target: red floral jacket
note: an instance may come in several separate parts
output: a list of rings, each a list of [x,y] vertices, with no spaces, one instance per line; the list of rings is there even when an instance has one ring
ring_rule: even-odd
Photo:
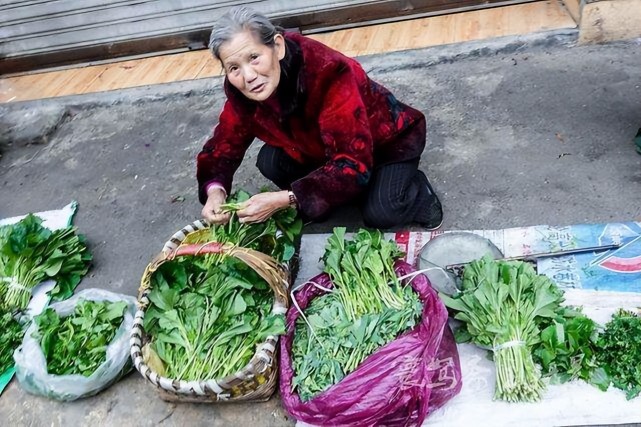
[[[299,79],[304,87],[304,101],[296,113],[287,117],[287,127],[283,122],[283,117],[269,100],[262,103],[247,100],[225,80],[225,88],[227,99],[212,136],[207,140],[197,158],[197,177],[199,185],[199,198],[203,204],[206,200],[205,188],[213,181],[222,184],[229,194],[233,177],[254,137],[270,145],[281,148],[293,159],[314,169],[310,174],[292,183],[292,189],[304,214],[311,219],[321,217],[334,207],[352,200],[367,187],[372,168],[376,165],[419,158],[425,146],[425,138],[400,138],[402,133],[424,119],[422,113],[400,102],[385,88],[369,78],[358,62],[316,41],[297,34],[286,33],[287,44],[294,42],[302,55]]]

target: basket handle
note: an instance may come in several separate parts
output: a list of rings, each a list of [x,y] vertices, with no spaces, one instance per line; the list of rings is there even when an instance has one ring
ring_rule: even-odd
[[[200,244],[189,244],[181,245],[174,249],[168,252],[162,252],[156,256],[144,271],[139,294],[140,296],[149,287],[151,276],[163,263],[173,260],[177,257],[186,256],[195,256],[211,254],[222,254],[236,258],[242,261],[255,271],[259,276],[263,278],[274,292],[276,300],[287,306],[288,271],[283,265],[279,263],[272,257],[268,255],[249,248],[240,247],[229,243],[224,243],[212,241]]]
[[[181,256],[194,256],[212,254],[222,254],[238,258],[257,272],[268,284],[276,294],[282,294],[281,287],[283,283],[287,284],[287,273],[283,268],[283,266],[270,256],[248,248],[239,247],[230,243],[223,243],[214,241],[201,244],[192,244],[182,245],[165,255],[165,260],[171,260]],[[288,299],[285,293],[284,300]]]
[[[234,246],[228,243],[212,242],[208,242],[204,244],[193,244],[181,245],[167,255],[167,259],[173,259],[180,256],[193,255],[191,256],[210,254],[226,254]]]

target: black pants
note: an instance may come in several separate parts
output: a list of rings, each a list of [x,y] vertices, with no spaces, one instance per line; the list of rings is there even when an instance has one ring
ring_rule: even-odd
[[[389,228],[394,226],[416,222],[430,228],[438,227],[442,219],[442,208],[425,174],[418,169],[419,159],[408,161],[383,165],[374,168],[366,193],[363,197],[362,213],[365,224],[370,227],[379,228]],[[269,146],[265,144],[260,150],[257,159],[257,166],[261,173],[281,189],[289,189],[293,182],[309,174],[313,170],[297,162],[286,154],[282,149]]]

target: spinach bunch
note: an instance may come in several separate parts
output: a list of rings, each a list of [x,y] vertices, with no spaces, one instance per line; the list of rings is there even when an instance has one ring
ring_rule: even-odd
[[[521,401],[539,401],[544,389],[540,371],[533,361],[532,348],[540,342],[540,325],[558,316],[558,312],[563,301],[563,293],[551,280],[544,276],[537,275],[531,265],[520,261],[496,261],[487,256],[466,266],[463,277],[462,291],[452,297],[439,295],[447,307],[456,311],[455,318],[465,323],[456,333],[457,341],[462,342],[471,341],[480,346],[492,350],[496,369],[496,381],[495,398],[512,402]]]
[[[256,346],[265,340],[267,336],[283,334],[285,329],[283,316],[270,314],[274,296],[267,284],[257,273],[242,262],[232,257],[222,257],[215,266],[200,257],[179,258],[161,265],[152,277],[152,289],[149,295],[151,303],[146,313],[144,328],[152,340],[144,349],[147,361],[158,374],[181,380],[203,380],[221,378],[234,373],[246,366],[256,351]]]
[[[597,361],[605,370],[614,386],[626,392],[627,399],[631,399],[641,394],[641,318],[638,314],[620,309],[605,326],[603,333],[599,336],[598,343]]]
[[[11,313],[7,312],[2,312],[0,315],[0,375],[8,369],[14,364],[13,355],[14,350],[19,346],[22,340],[24,333],[23,329],[19,322],[15,320]]]
[[[68,298],[87,271],[92,257],[86,247],[84,236],[76,233],[76,229],[72,227],[52,231],[42,226],[42,219],[31,214],[15,224],[0,227],[0,305],[7,310],[22,310],[27,307],[33,287],[48,279],[57,281],[50,294],[54,300]]]
[[[81,301],[75,308],[74,313],[62,318],[54,309],[48,308],[44,310],[42,314],[34,317],[37,329],[33,337],[39,341],[46,360],[48,373],[55,375],[70,375],[79,374],[87,377],[93,374],[98,367],[106,361],[106,349],[113,340],[124,319],[124,314],[128,304],[123,301],[118,302],[100,301]]]
[[[324,257],[325,267],[334,284],[334,291],[313,299],[296,323],[292,352],[292,361],[295,373],[293,387],[304,402],[337,383],[354,370],[372,353],[395,339],[402,333],[414,327],[420,320],[423,306],[417,295],[410,286],[402,286],[394,271],[394,260],[402,255],[395,242],[384,240],[380,231],[361,230],[349,241],[345,240],[345,228],[335,228],[328,242]]]

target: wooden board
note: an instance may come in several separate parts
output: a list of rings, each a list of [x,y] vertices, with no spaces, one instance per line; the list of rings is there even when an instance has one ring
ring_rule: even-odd
[[[302,0],[295,1],[277,0],[183,0],[179,1],[147,0],[126,1],[122,0],[101,1],[97,0],[62,0],[54,1],[29,0],[0,3],[0,74],[95,60],[133,55],[148,52],[179,49],[189,50],[206,48],[212,23],[233,5],[246,4],[262,12],[284,27],[313,31],[329,27],[349,27],[367,22],[429,15],[446,11],[488,7],[492,5],[525,2],[533,0]]]
[[[580,23],[581,17],[581,1],[579,0],[563,0],[563,3],[566,8],[572,17],[575,21],[575,22]]]
[[[559,1],[540,1],[540,2],[453,14],[379,25],[374,27],[377,31],[363,31],[359,29],[350,29],[310,36],[350,56],[358,56],[384,52],[411,49],[497,37],[524,34],[562,28],[576,28],[576,23]]]
[[[558,1],[553,0],[425,18],[344,30],[310,36],[350,56],[357,56],[461,42],[562,28],[574,28],[576,24],[568,13]],[[20,76],[0,78],[0,102],[10,102],[103,91],[192,79],[220,76],[222,72],[219,64],[208,51],[195,51],[184,53],[151,57]]]

